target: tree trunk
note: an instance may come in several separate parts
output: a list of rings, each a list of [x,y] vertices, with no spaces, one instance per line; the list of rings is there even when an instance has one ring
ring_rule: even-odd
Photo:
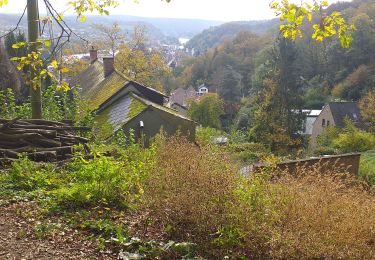
[[[31,45],[30,51],[35,50],[35,44],[39,36],[38,11],[38,0],[27,0],[27,4],[28,26],[28,40]],[[41,84],[40,82],[37,88],[30,87],[31,100],[32,112],[32,118],[37,119],[42,119],[42,111],[41,88]]]

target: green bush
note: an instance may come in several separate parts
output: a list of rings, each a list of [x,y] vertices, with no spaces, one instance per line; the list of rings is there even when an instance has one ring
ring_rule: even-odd
[[[346,130],[342,133],[340,133],[336,139],[334,139],[332,144],[334,148],[338,149],[340,152],[345,153],[356,152],[360,152],[369,151],[367,150],[375,149],[375,137],[373,134],[357,129],[348,129],[350,130]]]
[[[55,166],[51,164],[42,164],[34,162],[30,160],[26,157],[22,157],[17,161],[13,162],[9,171],[5,179],[11,185],[13,189],[17,190],[32,191],[40,189],[51,190],[60,186],[62,182],[62,178],[58,176]]]
[[[99,206],[108,206],[118,208],[128,208],[130,204],[141,196],[143,192],[141,181],[148,176],[150,167],[153,167],[153,162],[154,152],[153,148],[145,150],[136,145],[132,145],[125,149],[120,148],[116,151],[112,151],[113,157],[98,156],[93,159],[88,161],[78,158],[69,165],[68,170],[69,185],[55,191],[55,202],[64,208],[73,208]]]
[[[73,207],[73,208],[89,206],[94,206],[100,204],[105,204],[122,207],[127,207],[127,198],[129,195],[130,184],[128,174],[124,172],[120,163],[111,158],[103,157],[99,157],[87,162],[81,162],[78,169],[70,173],[71,184],[68,186],[61,189],[56,192],[57,199],[59,203],[67,207]]]
[[[372,186],[374,186],[375,184],[375,150],[373,150],[362,154],[361,159],[360,165],[360,169],[359,171],[361,176]]]
[[[196,140],[199,145],[204,146],[209,144],[212,143],[212,138],[223,135],[222,131],[219,130],[214,128],[206,127],[198,127],[196,133]]]
[[[359,129],[355,127],[353,123],[349,120],[345,120],[345,128],[341,129],[334,127],[330,127],[326,128],[322,134],[317,138],[318,147],[315,149],[314,153],[317,154],[348,153],[355,152],[362,152],[370,150],[375,148],[375,136],[371,133]]]

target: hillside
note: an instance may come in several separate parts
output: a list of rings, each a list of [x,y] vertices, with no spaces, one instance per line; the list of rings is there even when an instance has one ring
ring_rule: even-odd
[[[115,22],[117,22],[124,31],[126,35],[130,36],[133,30],[134,26],[140,24],[145,26],[150,40],[155,42],[166,43],[176,42],[178,38],[182,37],[186,38],[190,38],[207,28],[221,24],[223,22],[217,21],[212,21],[193,19],[154,18],[131,16],[111,15],[113,16],[87,16],[86,22],[84,23],[77,21],[75,16],[65,16],[64,19],[71,28],[86,38],[91,39],[93,35],[91,32],[92,30],[90,24],[99,23],[109,25]],[[17,22],[19,18],[20,14],[0,14],[0,32],[4,32],[12,28]],[[26,27],[26,19],[24,18],[19,26],[20,30],[25,31]]]
[[[198,52],[203,52],[210,48],[214,47],[221,43],[226,39],[233,39],[238,33],[242,31],[246,31],[254,33],[259,35],[263,35],[270,31],[275,30],[280,23],[278,19],[271,19],[273,20],[255,21],[245,21],[231,22],[223,24],[219,26],[212,27],[203,31],[203,32],[197,35],[189,41],[187,47],[191,48],[195,48]]]

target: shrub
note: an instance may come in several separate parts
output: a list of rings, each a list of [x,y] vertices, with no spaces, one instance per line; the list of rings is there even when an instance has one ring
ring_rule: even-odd
[[[339,134],[339,136],[333,142],[333,146],[341,152],[345,153],[354,152],[363,152],[368,150],[375,149],[375,136],[370,133],[357,129],[349,131],[345,131],[344,133]]]
[[[285,177],[281,182],[282,186],[292,195],[292,200],[282,213],[282,221],[277,225],[272,239],[270,239],[272,258],[307,259],[373,259],[375,246],[373,240],[375,233],[375,197],[363,189],[360,183],[350,177],[342,175],[331,175],[325,176],[310,173],[298,178]]]
[[[199,145],[204,146],[212,143],[212,138],[223,135],[221,131],[214,128],[206,127],[198,127],[196,133],[196,140]]]
[[[226,256],[233,258],[270,259],[349,259],[369,259],[374,257],[375,247],[373,240],[375,233],[375,197],[366,190],[367,186],[349,175],[336,173],[321,175],[317,169],[300,169],[295,177],[278,172],[253,175],[249,178],[239,176],[237,168],[227,160],[225,155],[215,147],[205,147],[200,149],[180,138],[173,138],[157,147],[156,165],[145,184],[144,206],[151,211],[151,217],[164,227],[168,227],[168,235],[173,239],[183,239],[197,244],[199,253],[203,256],[214,259]]]
[[[192,237],[198,241],[207,241],[209,238],[209,234],[215,233],[221,225],[225,224],[227,204],[231,202],[232,192],[236,184],[236,174],[237,169],[227,162],[217,149],[211,148],[199,148],[182,138],[173,137],[170,141],[160,145],[157,149],[156,162],[155,167],[145,185],[145,200],[146,206],[151,208],[155,217],[161,220],[164,226],[169,226],[169,234],[176,239],[191,239]]]
[[[361,159],[359,173],[360,171],[360,176],[366,180],[371,186],[374,186],[375,184],[375,150],[373,150],[362,154]]]
[[[339,129],[334,127],[330,127],[326,128],[324,132],[319,136],[317,141],[319,145],[315,152],[316,154],[322,153],[320,152],[326,150],[331,153],[334,150],[339,153],[362,152],[373,149],[375,148],[375,136],[368,132],[358,129],[354,125],[350,120],[346,120],[346,125],[344,129]]]
[[[62,181],[62,178],[58,176],[55,166],[51,164],[45,164],[37,163],[28,159],[27,157],[22,157],[17,161],[13,162],[9,171],[5,179],[10,184],[11,184],[13,189],[17,190],[32,191],[40,189],[51,190],[60,186]]]
[[[119,208],[126,208],[143,193],[143,189],[140,184],[142,179],[148,174],[149,168],[153,166],[153,159],[154,153],[153,149],[145,150],[140,149],[139,146],[132,146],[126,150],[119,149],[117,152],[113,152],[116,157],[110,157],[100,156],[88,161],[78,158],[70,165],[69,173],[70,185],[63,188],[55,192],[55,197],[57,204],[65,208],[91,207],[94,206],[109,206]]]

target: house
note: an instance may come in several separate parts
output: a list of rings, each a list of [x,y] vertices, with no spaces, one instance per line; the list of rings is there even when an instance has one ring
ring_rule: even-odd
[[[201,96],[208,93],[209,91],[207,87],[206,88],[205,84],[202,84],[202,85],[198,87],[197,96]]]
[[[172,135],[178,132],[187,136],[188,140],[195,141],[195,122],[181,115],[176,111],[165,106],[168,100],[167,96],[156,90],[129,79],[114,68],[114,59],[111,57],[105,57],[102,62],[98,60],[96,50],[90,50],[90,56],[91,62],[87,69],[76,76],[71,82],[71,86],[79,86],[83,97],[88,101],[87,105],[96,112],[96,122],[101,126],[110,126],[112,130],[104,137],[109,137],[115,132],[122,130],[127,134],[133,129],[136,140],[141,141],[147,146],[151,138],[157,134],[162,130],[168,135]]]
[[[196,94],[196,92],[193,87],[189,87],[188,89],[178,88],[172,92],[169,100],[171,104],[175,104],[175,103],[185,107],[187,107],[189,98],[190,99],[195,98]]]
[[[313,125],[316,120],[321,112],[323,110],[307,110],[305,109],[301,111],[306,115],[306,119],[304,120],[304,124],[302,134],[307,135],[312,135],[313,129]]]
[[[188,112],[188,108],[185,106],[181,105],[178,103],[174,103],[170,105],[170,109],[171,108],[177,111],[179,114],[184,116],[187,117]]]
[[[347,118],[353,122],[357,128],[363,128],[363,124],[360,116],[360,112],[358,106],[356,102],[332,102],[325,105],[323,109],[313,124],[311,139],[311,144],[314,148],[317,144],[317,137],[322,134],[325,129],[330,126],[341,128],[345,127],[345,119]]]

